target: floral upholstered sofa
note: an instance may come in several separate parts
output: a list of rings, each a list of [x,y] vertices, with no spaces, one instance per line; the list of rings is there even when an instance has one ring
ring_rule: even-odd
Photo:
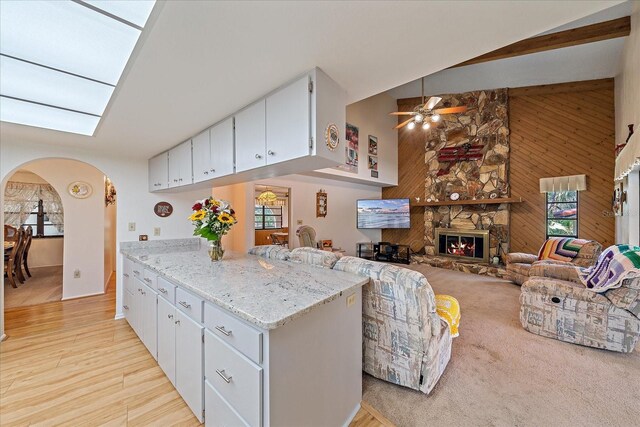
[[[523,327],[529,332],[571,343],[626,353],[633,351],[640,338],[640,278],[624,279],[621,287],[600,293],[587,289],[582,283],[579,277],[581,268],[570,264],[556,264],[539,262],[534,264],[530,270],[530,277],[522,286],[520,298],[521,305],[520,320]]]
[[[339,259],[333,269],[354,273],[372,279],[363,288],[363,370],[376,378],[424,392],[428,394],[434,387],[444,371],[450,359],[452,339],[448,323],[436,313],[435,295],[425,276],[421,273],[393,265],[349,256]]]
[[[424,275],[415,271],[389,264],[348,256],[341,257],[334,253],[306,247],[289,251],[287,260],[352,273],[370,278],[370,282],[363,287],[363,370],[377,378],[429,394],[443,373],[451,357],[452,337],[448,323],[437,314],[434,292]],[[249,252],[262,256],[281,259],[282,252],[272,249],[253,248]]]
[[[530,271],[533,265],[538,263],[555,264],[564,264],[567,262],[548,260],[539,261],[537,255],[524,253],[509,253],[506,257],[506,269],[509,279],[521,286],[530,276]],[[602,251],[602,245],[595,241],[590,241],[581,248],[577,255],[570,263],[576,266],[583,267],[589,267],[593,265]]]

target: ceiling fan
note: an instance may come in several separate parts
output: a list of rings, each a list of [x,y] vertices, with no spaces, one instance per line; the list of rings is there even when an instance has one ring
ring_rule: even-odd
[[[397,116],[410,115],[412,117],[394,127],[394,129],[399,129],[405,126],[412,130],[416,125],[421,124],[422,128],[426,130],[430,128],[432,123],[436,123],[440,120],[440,116],[446,114],[462,113],[467,110],[467,106],[461,106],[445,108],[435,109],[434,108],[443,98],[431,96],[425,103],[424,88],[424,78],[421,79],[422,93],[422,103],[414,108],[414,110],[410,112],[393,112],[389,114]]]

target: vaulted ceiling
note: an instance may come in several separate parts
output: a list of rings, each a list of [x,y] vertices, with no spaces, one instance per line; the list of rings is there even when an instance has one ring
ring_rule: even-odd
[[[543,8],[538,1],[505,2],[501,1],[413,2],[392,1],[294,2],[229,2],[178,1],[158,3],[153,12],[112,99],[93,137],[89,137],[7,123],[0,123],[0,138],[4,144],[25,141],[62,145],[145,158],[164,150],[191,136],[314,66],[319,66],[348,91],[349,102],[357,101],[522,39],[527,38],[618,4],[621,1],[581,1],[545,2]]]

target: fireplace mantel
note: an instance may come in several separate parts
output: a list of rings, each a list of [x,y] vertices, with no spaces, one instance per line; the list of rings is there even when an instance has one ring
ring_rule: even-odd
[[[504,204],[519,203],[523,202],[522,197],[512,197],[508,198],[480,199],[472,200],[474,199],[458,200],[455,201],[451,200],[438,201],[426,202],[411,202],[411,206],[420,206],[424,207],[433,206],[442,206],[465,205],[476,205],[499,204]]]

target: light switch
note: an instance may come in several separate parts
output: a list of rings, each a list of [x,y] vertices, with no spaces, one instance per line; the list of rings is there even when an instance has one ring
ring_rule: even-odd
[[[154,227],[153,231],[153,235],[156,236],[160,236],[161,234],[161,228],[159,227]]]
[[[136,224],[135,222],[131,222],[129,223],[128,224],[128,231],[135,231],[136,229]]]
[[[349,295],[346,300],[347,306],[348,307],[350,307],[355,304],[356,300],[356,293]]]
[[[302,219],[298,219],[297,221],[297,225],[301,225],[303,224],[303,220]]]

